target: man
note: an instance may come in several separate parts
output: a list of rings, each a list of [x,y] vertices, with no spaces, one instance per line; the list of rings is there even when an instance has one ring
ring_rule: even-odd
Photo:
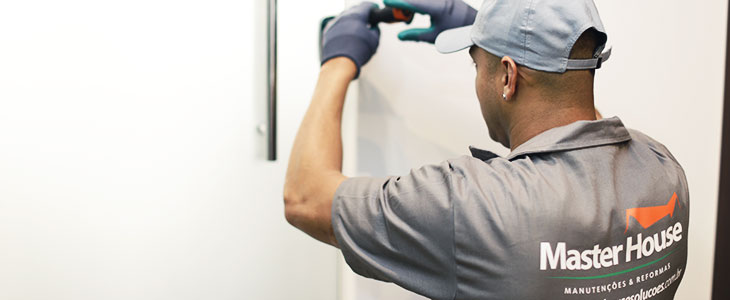
[[[364,3],[343,12],[325,32],[321,75],[293,147],[284,189],[287,221],[317,239],[340,248],[352,270],[364,276],[393,283],[433,299],[673,299],[686,265],[689,204],[687,182],[682,168],[664,146],[640,132],[626,129],[618,117],[596,120],[593,98],[594,69],[599,68],[610,52],[603,53],[607,36],[592,0],[486,0],[475,17],[470,7],[458,0],[385,0],[385,4],[431,15],[432,28],[407,31],[398,36],[404,40],[435,41],[440,52],[454,52],[468,47],[477,69],[476,88],[479,104],[491,138],[512,150],[505,158],[471,147],[472,156],[465,156],[412,170],[408,175],[383,178],[347,178],[341,174],[340,118],[346,89],[378,47],[379,31],[366,25],[372,4]]]

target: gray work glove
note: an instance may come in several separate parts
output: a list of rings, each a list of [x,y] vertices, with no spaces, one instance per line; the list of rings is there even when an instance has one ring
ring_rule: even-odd
[[[357,73],[355,78],[359,77],[360,68],[369,61],[376,51],[379,44],[380,31],[377,27],[371,28],[368,21],[371,9],[378,6],[370,2],[363,2],[346,10],[327,24],[324,30],[321,60],[321,65],[333,58],[343,56],[351,59],[357,67]]]
[[[438,35],[442,32],[449,29],[471,25],[473,24],[477,13],[476,10],[461,0],[384,0],[384,4],[387,6],[413,11],[418,13],[430,15],[431,23],[431,28],[422,28],[410,29],[403,31],[398,34],[398,38],[403,41],[419,41],[433,43]]]

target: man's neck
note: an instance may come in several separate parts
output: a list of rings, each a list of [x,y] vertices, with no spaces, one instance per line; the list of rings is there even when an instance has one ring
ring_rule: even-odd
[[[574,106],[560,107],[556,108],[554,104],[546,101],[539,101],[541,102],[531,103],[528,110],[515,115],[513,119],[509,130],[510,144],[511,150],[515,150],[519,146],[541,133],[553,128],[567,125],[580,120],[596,120],[595,109],[592,104],[578,107]]]

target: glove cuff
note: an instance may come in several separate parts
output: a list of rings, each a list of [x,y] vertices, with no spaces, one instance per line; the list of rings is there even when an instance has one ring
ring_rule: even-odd
[[[334,38],[326,43],[322,51],[322,56],[321,65],[333,58],[340,57],[346,57],[352,60],[355,64],[357,68],[355,79],[359,77],[361,66],[368,62],[374,51],[368,43],[355,36],[340,36]]]

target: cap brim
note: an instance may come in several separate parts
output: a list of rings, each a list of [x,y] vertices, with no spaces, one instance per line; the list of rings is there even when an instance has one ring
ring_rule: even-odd
[[[437,50],[442,53],[451,53],[459,51],[470,47],[474,44],[471,38],[472,25],[469,25],[444,31],[438,35],[435,41],[435,45]]]

